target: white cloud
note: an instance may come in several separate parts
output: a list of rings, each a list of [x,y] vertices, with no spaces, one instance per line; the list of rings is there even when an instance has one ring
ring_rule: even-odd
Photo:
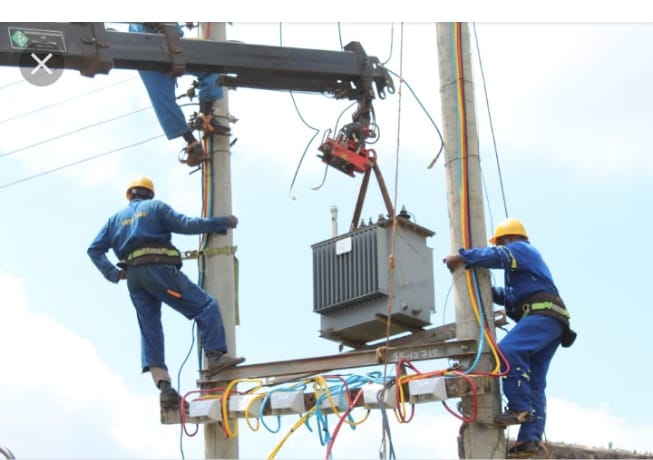
[[[605,402],[599,402],[595,405],[585,407],[570,401],[550,398],[548,402],[548,414],[546,432],[547,436],[550,441],[582,445],[590,447],[623,449],[628,451],[653,452],[653,444],[649,436],[653,431],[653,423],[634,424],[621,417],[615,416],[609,404]]]
[[[98,356],[90,340],[82,337],[45,315],[29,312],[24,281],[6,273],[0,273],[0,289],[3,293],[3,306],[0,312],[0,349],[2,353],[2,371],[0,375],[0,434],[0,444],[5,445],[19,458],[169,458],[178,456],[178,426],[164,426],[159,423],[158,397],[155,391],[147,394],[135,394],[120,376],[114,374]]]

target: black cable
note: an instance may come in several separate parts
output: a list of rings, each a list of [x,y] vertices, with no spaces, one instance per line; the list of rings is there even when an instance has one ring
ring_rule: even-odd
[[[165,135],[162,134],[134,143],[92,156],[87,158],[63,165],[59,167],[26,177],[22,179],[0,185],[0,189],[6,188],[39,177],[65,169],[69,167],[75,166],[92,160],[104,156],[133,147],[144,144],[153,140],[163,137]]]
[[[391,60],[393,54],[394,46],[394,23],[391,23],[390,42],[390,49],[388,58],[384,61],[380,62],[381,65],[384,66]]]
[[[416,94],[409,83],[394,72],[389,69],[385,69],[390,73],[398,78],[402,79],[402,81],[410,91],[411,93],[426,115],[435,129],[440,139],[441,146],[436,156],[429,165],[428,168],[429,169],[434,165],[444,148],[444,139],[442,134],[440,130],[437,125]]]
[[[105,89],[113,87],[123,83],[128,82],[136,78],[137,77],[132,77],[103,87],[94,89],[85,93],[81,93],[63,100],[43,106],[37,108],[5,119],[0,120],[0,124],[20,118],[31,114],[44,109],[51,108],[58,105],[74,100],[87,95],[101,91]],[[0,87],[0,91],[1,89],[4,87]]]
[[[11,83],[5,84],[7,85],[0,86],[0,90],[2,90],[15,85],[18,84],[23,83],[29,81],[26,79],[20,79],[22,80],[18,80]]]
[[[336,120],[336,122],[334,128],[334,132],[338,132],[338,126],[340,122],[340,119],[344,114],[347,111],[357,103],[353,102],[344,109],[341,111]],[[324,172],[321,183],[317,186],[315,187],[311,187],[311,189],[316,191],[318,190],[325,184],[329,169],[328,165],[325,165]]]
[[[14,459],[16,458],[9,448],[2,446],[0,446],[0,455],[1,455],[6,459]]]
[[[340,49],[344,49],[342,37],[341,23],[339,22],[338,21],[337,26],[339,42]]]
[[[494,149],[500,183],[500,187],[502,194],[503,204],[506,219],[509,216],[507,206],[503,181],[498,154],[494,129],[492,119],[487,90],[485,76],[484,74],[478,41],[478,37],[476,31],[475,23],[472,23],[474,31],[474,36],[477,52],[480,72],[482,81],[488,116],[491,133]]]
[[[312,126],[305,120],[299,108],[294,95],[293,91],[288,91],[290,95],[296,112],[302,122],[303,122],[305,126],[314,131],[313,135],[307,143],[298,163],[289,188],[289,192],[292,197],[292,190],[302,164],[308,149],[320,131],[320,129]],[[282,22],[279,25],[279,43],[282,47]],[[324,176],[326,178],[326,171]]]
[[[90,128],[94,127],[129,116],[142,111],[152,108],[152,106],[148,106],[140,109],[111,118],[99,121],[76,129],[41,141],[21,147],[11,151],[0,154],[0,158],[8,156],[34,147],[39,146],[44,144],[67,136],[73,134],[77,133]]]
[[[386,389],[385,387],[377,393],[377,399],[378,405],[382,415],[383,438],[379,453],[379,458],[383,460],[387,458],[396,459],[396,456],[390,430],[390,425],[385,406],[383,400]],[[386,447],[385,443],[386,439],[386,435],[389,445],[389,457],[387,457]]]

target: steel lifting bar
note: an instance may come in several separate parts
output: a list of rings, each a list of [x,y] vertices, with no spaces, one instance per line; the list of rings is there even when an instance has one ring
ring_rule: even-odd
[[[120,32],[104,28],[104,23],[0,23],[0,66],[20,66],[20,58],[27,52],[45,52],[62,55],[62,68],[79,70],[83,75],[91,77],[98,73],[106,74],[112,69],[156,70],[177,74],[181,73],[214,72],[222,74],[222,85],[233,88],[242,87],[272,90],[290,90],[331,94],[336,97],[369,102],[374,96],[373,82],[379,98],[384,99],[387,93],[394,93],[393,82],[388,72],[375,57],[367,56],[359,42],[350,42],[343,51],[335,51],[189,39],[176,39],[170,27],[161,27],[161,33]],[[19,41],[16,36],[27,37]]]

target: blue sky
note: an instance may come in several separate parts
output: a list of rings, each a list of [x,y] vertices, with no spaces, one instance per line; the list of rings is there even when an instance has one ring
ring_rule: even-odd
[[[68,70],[54,86],[39,88],[24,82],[17,68],[0,68],[0,137],[0,205],[2,209],[0,287],[4,295],[0,312],[0,414],[0,442],[22,458],[175,458],[203,457],[203,437],[180,436],[179,426],[160,426],[157,395],[148,375],[139,374],[139,334],[125,284],[108,284],[85,255],[87,246],[110,214],[125,204],[123,190],[132,177],[144,174],[154,179],[158,197],[189,216],[201,213],[200,176],[176,160],[183,141],[162,138],[56,172],[10,184],[70,163],[162,134],[149,103],[137,74],[118,70],[90,79]],[[476,27],[508,211],[523,221],[534,244],[541,250],[570,309],[579,338],[573,348],[560,350],[554,359],[548,381],[549,413],[546,435],[552,441],[653,451],[649,434],[653,429],[645,407],[648,353],[646,343],[653,314],[646,303],[648,230],[653,222],[648,211],[653,171],[648,133],[653,122],[650,61],[646,59],[653,36],[653,23],[537,23],[526,21],[478,22]],[[317,140],[309,147],[291,190],[292,180],[313,131],[301,122],[289,93],[242,89],[228,92],[229,110],[239,120],[231,127],[238,140],[231,151],[233,208],[241,223],[233,234],[240,265],[240,326],[236,327],[237,353],[256,363],[337,353],[337,344],[318,337],[320,317],[312,311],[311,244],[330,238],[330,207],[339,207],[339,229],[347,228],[361,181],[331,169],[322,186],[324,167],[317,157]],[[421,224],[437,233],[427,243],[433,249],[436,305],[432,325],[454,322],[454,298],[447,296],[452,277],[439,260],[451,251],[443,160],[426,169],[440,147],[437,132],[407,88],[374,104],[382,136],[375,148],[389,189]],[[342,42],[360,41],[368,54],[390,60],[387,67],[398,74],[403,49],[403,76],[441,130],[435,24],[413,23],[400,23],[342,23]],[[412,423],[392,426],[398,458],[456,458],[455,438],[460,423],[437,404],[421,404]],[[505,213],[477,55],[473,55],[481,160],[487,195],[485,217],[488,234]],[[337,50],[341,44],[336,22],[308,25],[297,21],[282,25],[282,45]],[[378,413],[354,432],[342,431],[334,448],[335,458],[376,458],[382,433]],[[192,324],[170,310],[164,312],[168,364],[175,378],[191,346]],[[321,130],[331,128],[348,103],[317,95],[294,95],[303,119]],[[295,420],[287,417],[278,435],[240,427],[240,458],[266,457]],[[235,22],[227,27],[227,39],[278,46],[280,24]],[[278,458],[319,458],[325,456],[316,434],[301,430],[287,441]],[[385,210],[375,184],[371,182],[362,216],[374,218]],[[181,372],[181,392],[194,389],[197,376],[194,350]],[[8,155],[13,151],[85,126],[136,111],[131,115]],[[181,250],[197,249],[197,237],[174,237]],[[187,261],[185,273],[197,280],[196,266]],[[189,87],[191,76],[180,79],[180,92]]]

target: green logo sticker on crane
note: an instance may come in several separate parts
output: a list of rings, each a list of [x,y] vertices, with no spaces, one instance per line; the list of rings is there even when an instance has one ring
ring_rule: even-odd
[[[18,30],[12,34],[11,37],[12,42],[18,46],[18,47],[23,48],[29,43],[29,38],[22,30]]]
[[[53,84],[61,77],[64,67],[64,56],[66,52],[66,45],[63,31],[25,28],[21,27],[8,27],[12,48],[23,50],[18,60],[21,73],[28,82],[37,86],[47,86]]]

